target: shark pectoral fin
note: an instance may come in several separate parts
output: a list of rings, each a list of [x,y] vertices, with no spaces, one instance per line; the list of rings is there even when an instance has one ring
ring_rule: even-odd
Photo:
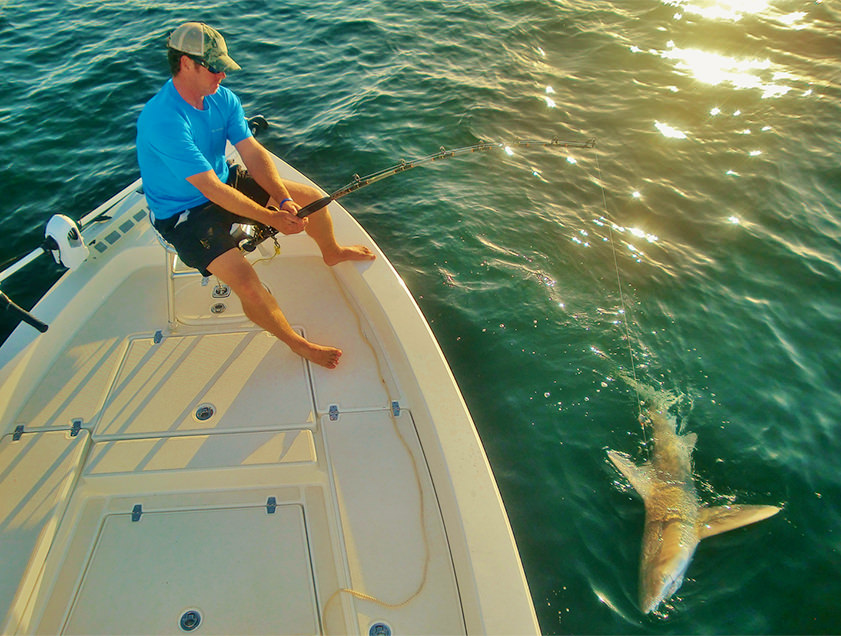
[[[653,474],[653,468],[648,464],[644,464],[640,466],[635,465],[627,454],[611,450],[608,450],[608,457],[614,465],[628,480],[632,486],[640,495],[645,500],[651,491]]]
[[[699,523],[699,538],[702,539],[763,520],[772,516],[779,512],[781,508],[775,506],[759,505],[730,505],[705,508],[701,509]]]

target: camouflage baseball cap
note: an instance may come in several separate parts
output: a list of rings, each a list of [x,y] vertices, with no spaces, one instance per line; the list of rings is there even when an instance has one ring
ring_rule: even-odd
[[[205,61],[209,65],[224,72],[242,69],[228,54],[226,43],[220,33],[208,25],[198,22],[187,22],[174,30],[170,35],[168,41],[168,47],[187,54],[198,57]]]

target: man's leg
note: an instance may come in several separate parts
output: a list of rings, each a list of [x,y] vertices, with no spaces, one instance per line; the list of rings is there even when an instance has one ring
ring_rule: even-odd
[[[275,298],[265,289],[253,267],[245,258],[239,250],[235,248],[224,253],[210,263],[207,269],[229,286],[239,298],[246,316],[260,327],[271,333],[290,347],[293,352],[317,364],[331,369],[336,367],[342,354],[341,350],[333,347],[317,345],[308,341],[292,329],[281,310]]]
[[[334,235],[332,220],[326,206],[307,217],[308,221],[306,228],[307,234],[314,240],[321,250],[323,259],[327,265],[332,266],[344,261],[354,261],[375,260],[375,255],[364,245],[342,246],[337,243]],[[284,181],[292,199],[302,207],[323,196],[318,190],[306,185],[290,181]]]

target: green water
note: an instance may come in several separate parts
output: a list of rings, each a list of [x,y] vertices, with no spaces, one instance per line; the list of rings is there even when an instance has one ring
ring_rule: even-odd
[[[838,324],[841,319],[841,92],[838,88],[841,14],[837,1],[775,0],[490,0],[345,0],[202,2],[0,1],[0,147],[5,151],[0,173],[0,259],[7,261],[39,244],[47,217],[59,211],[77,219],[137,177],[133,125],[143,104],[167,78],[162,46],[168,30],[185,20],[202,19],[221,29],[243,70],[226,79],[251,114],[262,113],[273,122],[264,144],[329,190],[401,160],[488,140],[597,137],[596,150],[481,153],[410,171],[342,200],[388,255],[417,298],[453,368],[486,448],[508,511],[544,633],[756,634],[841,633],[841,554],[841,362]],[[700,493],[707,503],[739,502],[784,505],[774,519],[702,542],[677,597],[657,615],[643,617],[635,607],[643,505],[605,459],[608,448],[646,456],[635,396],[617,374],[633,370],[642,382],[682,393],[683,425],[700,437],[694,458]],[[44,260],[2,289],[28,307],[60,272]]]

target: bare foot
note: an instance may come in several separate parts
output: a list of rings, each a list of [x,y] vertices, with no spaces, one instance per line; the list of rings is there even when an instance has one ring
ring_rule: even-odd
[[[329,267],[345,261],[359,261],[374,260],[376,257],[370,249],[363,245],[355,245],[353,246],[340,246],[336,252],[323,256],[323,260]]]
[[[305,340],[295,347],[291,347],[295,353],[314,363],[327,368],[332,369],[336,368],[342,355],[342,350],[332,347],[318,345]]]

